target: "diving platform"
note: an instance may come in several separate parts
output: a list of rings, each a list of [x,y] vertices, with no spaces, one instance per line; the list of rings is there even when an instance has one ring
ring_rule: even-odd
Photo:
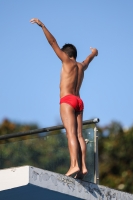
[[[16,167],[0,170],[0,200],[37,200],[74,200],[78,199],[93,200],[133,200],[133,195],[123,192],[108,188],[97,184],[76,179],[57,173],[41,169],[31,166],[22,166],[20,167]]]

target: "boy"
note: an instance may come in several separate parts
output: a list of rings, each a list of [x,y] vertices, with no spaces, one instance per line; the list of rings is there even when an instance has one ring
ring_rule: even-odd
[[[85,159],[86,161],[86,145],[84,139],[82,135],[82,121],[84,105],[82,99],[81,101],[79,92],[84,76],[84,72],[94,57],[98,55],[98,50],[94,48],[91,48],[91,54],[81,63],[77,62],[76,59],[77,55],[77,51],[74,45],[70,44],[65,44],[62,48],[62,50],[58,45],[56,40],[54,37],[40,20],[36,18],[34,18],[30,20],[31,23],[35,23],[39,25],[42,29],[49,43],[55,52],[56,54],[62,62],[62,67],[60,83],[60,113],[63,124],[66,131],[68,141],[68,145],[70,156],[70,167],[67,173],[66,172],[66,176],[70,176],[74,174],[76,174],[76,178],[83,178],[83,177],[88,171],[87,169]],[[78,158],[79,158],[80,164],[79,166],[78,162]]]

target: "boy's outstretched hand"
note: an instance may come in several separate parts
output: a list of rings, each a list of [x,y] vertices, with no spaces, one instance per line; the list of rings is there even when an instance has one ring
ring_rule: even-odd
[[[95,48],[90,47],[91,52],[95,54],[96,57],[98,54],[98,50]]]
[[[38,19],[36,18],[32,18],[30,21],[32,24],[35,23],[42,27],[43,23]]]

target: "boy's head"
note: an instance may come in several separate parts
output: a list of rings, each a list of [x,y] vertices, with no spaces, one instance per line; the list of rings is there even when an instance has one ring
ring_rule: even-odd
[[[70,58],[73,57],[76,59],[77,55],[77,50],[75,46],[71,44],[66,44],[60,49],[67,54]]]

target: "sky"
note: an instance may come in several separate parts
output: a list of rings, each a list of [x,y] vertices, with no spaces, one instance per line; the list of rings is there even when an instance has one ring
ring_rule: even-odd
[[[77,61],[82,62],[91,52],[89,47],[94,47],[98,49],[99,54],[90,64],[86,72],[80,93],[85,105],[83,120],[88,120],[96,117],[100,119],[99,125],[104,126],[114,121],[121,123],[125,127],[129,127],[133,125],[133,57],[133,0],[119,0],[115,1],[97,0],[62,0],[35,0],[29,1],[25,0],[21,1],[15,0],[10,1],[0,0],[0,124],[5,118],[16,123],[34,123],[42,128],[62,124],[59,111],[59,86],[60,80],[61,62],[56,55],[47,41],[41,28],[35,24],[30,23],[30,18],[37,18],[41,20],[56,39],[60,48],[66,43],[71,43],[75,45],[78,51]]]

